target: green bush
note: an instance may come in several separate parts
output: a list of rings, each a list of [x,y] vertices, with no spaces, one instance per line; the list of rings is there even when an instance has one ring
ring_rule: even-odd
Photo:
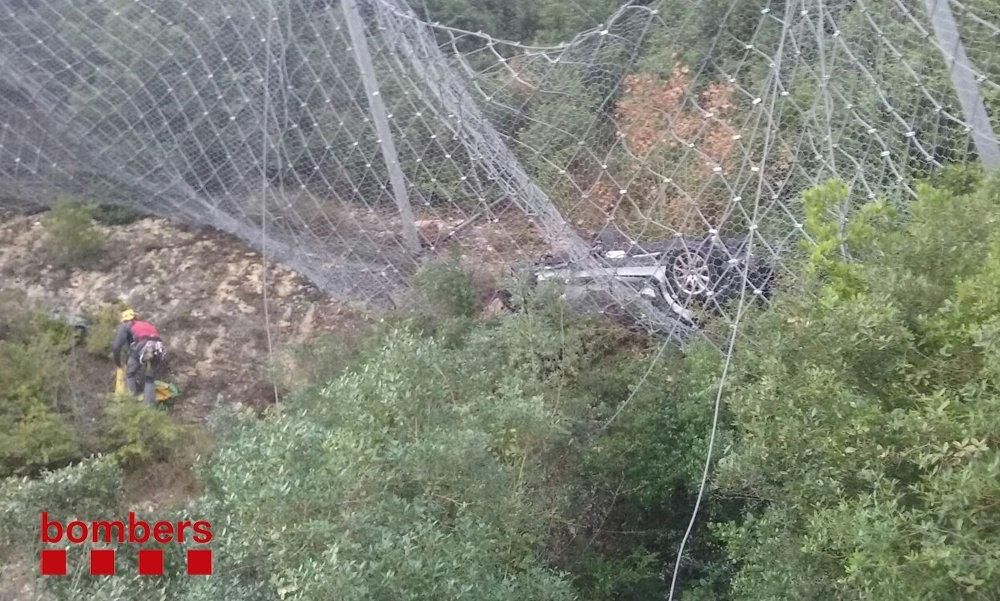
[[[604,438],[600,427],[629,394],[629,385],[650,359],[645,342],[618,328],[575,316],[560,305],[528,298],[522,312],[502,320],[470,325],[462,334],[443,333],[403,320],[378,333],[341,374],[321,387],[290,397],[281,414],[262,421],[248,420],[235,427],[206,468],[207,504],[232,526],[225,539],[228,579],[215,583],[226,590],[257,591],[261,597],[293,595],[303,598],[563,599],[576,596],[578,584],[590,600],[662,591],[657,554],[630,541],[619,548],[629,559],[563,542],[596,515],[618,511],[609,490],[619,485],[620,467],[632,461],[663,461],[654,451],[614,457],[614,448],[627,449],[626,427],[615,433],[617,447],[586,454]],[[634,498],[686,482],[699,449],[677,445],[678,468],[659,470],[658,481]],[[665,423],[672,420],[658,381],[634,400]],[[594,570],[606,566],[595,577],[568,575],[559,570]],[[637,471],[627,486],[640,486],[646,476]],[[705,415],[699,415],[697,433],[703,436]],[[678,430],[689,414],[672,418]]]
[[[416,311],[443,318],[468,318],[474,316],[476,309],[476,292],[470,274],[463,269],[456,257],[445,262],[428,264],[421,268],[413,278],[412,284],[416,291],[418,306],[412,308]]]
[[[81,456],[82,450],[73,427],[61,416],[54,412],[42,401],[34,399],[29,402],[6,410],[0,420],[4,424],[0,431],[0,476],[33,472],[44,466],[62,465]]]
[[[71,419],[73,406],[104,404],[102,398],[80,398],[82,391],[71,383],[87,375],[71,371],[70,366],[80,364],[72,359],[76,338],[72,327],[26,307],[20,295],[0,294],[0,476],[34,473],[45,467],[59,467],[97,450],[112,454],[130,468],[171,457],[185,439],[185,431],[174,423],[166,413],[150,409],[134,398],[112,399],[107,406],[105,418],[94,433],[91,424],[76,423]],[[95,313],[86,343],[89,351],[106,357],[114,329],[118,323],[119,308],[109,304]]]
[[[557,462],[551,460],[570,436],[562,413],[547,410],[544,395],[516,372],[504,370],[504,352],[484,354],[474,332],[465,349],[452,349],[435,340],[397,329],[388,333],[362,364],[349,370],[317,392],[291,399],[282,415],[267,420],[246,422],[233,433],[206,470],[210,502],[232,525],[221,542],[228,549],[224,561],[244,566],[243,572],[220,567],[227,589],[246,590],[265,572],[272,595],[311,598],[570,599],[570,585],[538,561],[539,546],[557,515],[543,501],[560,487],[558,479],[547,479]]]
[[[373,599],[642,599],[664,596],[663,568],[671,566],[697,491],[722,365],[718,352],[703,344],[656,353],[647,340],[606,324],[573,316],[560,304],[529,296],[515,315],[479,324],[461,309],[443,318],[466,320],[459,331],[426,326],[420,316],[390,320],[351,358],[333,357],[335,376],[290,397],[281,409],[259,419],[237,415],[203,470],[206,490],[196,509],[222,525],[216,577],[191,583],[174,578],[143,584],[143,594],[180,599]],[[769,309],[752,309],[725,383],[715,473],[681,572],[683,590],[690,599],[992,599],[1000,586],[1000,523],[994,510],[1000,496],[1000,393],[1000,181],[953,176],[949,188],[919,187],[917,201],[898,215],[879,202],[857,207],[846,224],[837,219],[847,200],[845,186],[830,182],[807,195],[805,224],[814,243],[797,277],[776,292]],[[154,413],[128,398],[118,405],[122,458],[143,461],[177,444]],[[85,579],[55,596],[124,598],[131,583]],[[452,270],[428,288],[436,294],[461,281]]]
[[[82,450],[74,429],[60,413],[60,400],[66,391],[67,372],[66,355],[74,343],[71,329],[64,324],[52,321],[28,309],[12,295],[6,295],[5,299],[0,299],[0,477],[33,472],[42,467],[63,464],[80,456]]]
[[[85,460],[75,465],[44,473],[36,479],[10,478],[0,481],[0,556],[13,550],[29,548],[37,544],[39,539],[39,516],[42,511],[48,512],[52,518],[65,522],[75,517],[96,518],[116,515],[122,499],[122,473],[116,462],[107,457],[98,457]]]
[[[111,226],[118,226],[131,224],[143,217],[142,213],[128,207],[120,205],[99,204],[93,210],[93,219],[100,224]]]
[[[93,221],[94,209],[88,205],[70,203],[64,201],[56,204],[43,219],[46,236],[44,249],[50,261],[61,267],[75,267],[84,265],[96,258],[102,251],[106,238],[95,226]]]
[[[612,398],[630,397],[630,406],[615,418],[607,438],[589,452],[588,460],[609,480],[619,475],[630,500],[643,507],[656,507],[700,479],[711,415],[706,408],[718,381],[718,353],[707,345],[693,345],[685,355],[669,353],[651,366],[637,360],[623,362],[613,375],[602,371],[597,374],[605,382],[593,382],[592,386],[615,386]],[[722,441],[717,448],[724,448],[728,433],[722,432]],[[647,384],[640,387],[635,385],[645,377]],[[586,375],[581,375],[586,383],[591,379]]]
[[[473,277],[462,265],[456,254],[447,260],[424,265],[411,279],[412,291],[399,311],[389,316],[381,330],[387,331],[405,321],[405,328],[414,328],[428,335],[436,335],[446,344],[458,344],[474,324],[474,318],[478,309],[477,292]]]
[[[120,315],[125,306],[121,304],[107,304],[93,311],[89,316],[89,326],[85,342],[85,346],[88,352],[100,357],[108,357],[114,337],[121,322]]]
[[[581,571],[583,575],[579,582],[584,599],[593,600],[641,599],[663,598],[662,582],[657,574],[660,569],[660,560],[655,554],[638,550],[626,554],[623,549],[621,555],[593,553],[585,558]]]
[[[173,421],[168,414],[155,408],[151,408],[129,395],[119,395],[113,398],[105,411],[108,424],[105,442],[113,452],[114,456],[126,467],[132,469],[147,463],[169,459],[185,442],[186,436],[184,429]]]
[[[950,189],[919,186],[918,197],[905,216],[896,217],[876,203],[860,209],[841,234],[829,209],[842,201],[844,187],[831,183],[807,195],[808,226],[818,243],[796,285],[776,297],[772,309],[751,319],[726,390],[734,428],[732,448],[719,463],[720,493],[750,498],[742,517],[722,521],[715,527],[729,554],[732,599],[993,599],[1000,588],[1000,520],[994,506],[1000,499],[1000,395],[997,388],[1000,360],[1000,178],[978,183],[960,173],[940,176]]]
[[[249,415],[231,415],[214,456],[203,464],[206,493],[197,506],[217,524],[226,524],[218,542],[224,549],[212,580],[179,590],[177,581],[165,579],[154,593],[182,599],[237,598],[365,599],[380,598],[459,599],[575,599],[577,578],[562,571],[582,565],[606,566],[594,581],[592,598],[613,598],[614,593],[659,589],[653,554],[637,548],[624,563],[586,551],[587,561],[575,559],[581,549],[557,542],[579,531],[577,524],[605,511],[610,494],[580,494],[580,480],[601,460],[583,461],[584,449],[601,436],[599,426],[628,393],[626,378],[615,378],[620,368],[634,375],[648,359],[644,343],[618,328],[575,317],[558,305],[528,301],[523,312],[505,319],[470,325],[460,334],[443,334],[406,318],[388,322],[349,359],[334,358],[333,377],[290,396],[280,410],[259,419]],[[90,580],[59,598],[93,593],[99,584]]]

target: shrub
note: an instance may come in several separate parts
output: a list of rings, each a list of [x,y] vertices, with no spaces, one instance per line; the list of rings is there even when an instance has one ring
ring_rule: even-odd
[[[113,451],[115,457],[127,468],[133,469],[146,463],[168,459],[185,441],[185,430],[173,422],[165,412],[149,407],[142,402],[128,395],[118,395],[112,399],[106,410],[108,425],[106,442]]]
[[[426,334],[434,334],[446,344],[458,344],[472,326],[478,307],[478,296],[473,276],[461,265],[458,255],[453,255],[449,260],[424,265],[411,279],[412,290],[404,307],[394,315],[390,316],[383,331],[387,331],[398,325],[407,328],[414,328]],[[402,326],[401,321],[408,322]]]
[[[66,521],[78,516],[109,516],[115,514],[122,497],[122,474],[116,462],[107,457],[96,457],[81,462],[75,465],[43,473],[38,479],[10,478],[0,481],[0,554],[16,548],[23,549],[37,544],[39,534],[38,529],[40,511],[46,511],[55,519]]]
[[[110,348],[120,323],[120,315],[125,306],[121,304],[108,304],[102,306],[91,313],[89,317],[90,325],[88,329],[85,345],[88,352],[100,357],[109,357]]]
[[[752,319],[726,389],[736,442],[720,463],[719,482],[723,493],[751,498],[742,518],[725,520],[716,527],[730,555],[733,599],[992,599],[1000,588],[1000,522],[993,508],[1000,497],[1000,455],[998,451],[1000,396],[997,391],[1000,309],[1000,178],[979,183],[962,173],[940,177],[950,188],[922,185],[906,216],[894,217],[877,204],[862,207],[841,233],[822,201],[842,199],[841,186],[831,183],[807,196],[808,226],[824,240],[837,242],[813,253],[796,285],[777,296],[771,310]]]
[[[571,599],[579,591],[591,600],[660,595],[661,540],[651,536],[640,541],[589,530],[598,518],[620,527],[639,511],[638,505],[690,480],[706,418],[694,387],[662,391],[684,363],[665,359],[613,428],[609,439],[599,427],[633,391],[630,387],[648,364],[651,352],[644,339],[604,322],[578,317],[547,297],[528,296],[518,314],[482,323],[467,318],[462,331],[443,331],[406,318],[387,320],[369,339],[356,342],[354,358],[331,352],[325,364],[333,375],[290,396],[282,408],[259,419],[241,413],[222,418],[218,450],[202,467],[206,493],[197,503],[202,516],[227,525],[218,541],[226,550],[209,582],[165,578],[139,584],[153,596],[197,600],[225,596],[238,599],[313,598]],[[129,468],[169,454],[178,441],[162,414],[124,397],[108,408],[114,431],[107,441]],[[50,590],[58,598],[78,598],[88,594],[114,597],[133,584],[86,579],[71,588]],[[671,466],[658,466],[670,437],[684,430],[684,420],[692,420],[691,432],[670,455]],[[630,444],[630,431],[652,444],[647,452]],[[644,416],[652,422],[644,430],[634,430]],[[663,528],[650,519],[642,527]],[[583,544],[591,536],[599,541],[590,547]]]
[[[581,587],[584,591],[584,599],[595,600],[642,599],[663,598],[662,583],[658,575],[661,562],[655,554],[637,550],[627,554],[623,553],[619,556],[594,553],[586,557],[582,569]]]
[[[74,329],[62,321],[54,320],[28,309],[13,295],[2,295],[0,299],[0,476],[33,473],[44,467],[57,467],[77,459],[96,448],[113,454],[130,468],[169,457],[182,441],[185,433],[165,413],[150,409],[133,398],[113,399],[106,411],[106,424],[99,440],[94,441],[93,433],[68,418],[70,405],[79,406],[80,386],[71,386],[71,382],[82,374],[70,372],[70,357],[75,341]],[[109,304],[97,312],[87,339],[87,349],[106,357],[113,330],[117,326],[119,309]]]
[[[281,416],[240,426],[209,466],[207,476],[212,501],[234,526],[226,534],[227,560],[249,568],[243,577],[232,571],[231,587],[243,588],[262,571],[270,572],[270,585],[278,596],[292,592],[304,598],[569,599],[570,586],[537,561],[538,543],[552,523],[530,483],[546,485],[529,473],[546,469],[543,458],[549,445],[568,436],[559,414],[544,411],[544,398],[528,394],[514,373],[504,379],[486,354],[448,349],[441,342],[398,330],[388,333],[366,362],[330,382],[319,392],[294,398]],[[302,534],[293,538],[276,535],[288,528]]]
[[[74,267],[84,265],[98,256],[103,249],[105,237],[93,224],[93,208],[88,205],[60,202],[54,206],[44,218],[43,223],[46,234],[45,251],[51,261],[60,267]]]
[[[630,398],[630,406],[619,414],[611,425],[610,436],[589,452],[588,459],[596,470],[609,480],[620,477],[628,499],[643,507],[662,507],[665,501],[676,495],[686,498],[681,492],[695,487],[700,480],[712,413],[706,411],[714,397],[719,377],[717,350],[706,345],[692,345],[685,354],[669,353],[651,366],[637,359],[623,362],[613,374],[601,372],[598,377],[612,378],[616,389],[611,398]],[[717,448],[725,448],[728,432],[722,431],[717,442]],[[648,383],[638,387],[634,384],[644,377]]]
[[[526,303],[526,311],[507,319],[471,325],[461,334],[444,338],[405,319],[388,323],[365,343],[352,361],[333,357],[334,377],[291,396],[279,411],[261,419],[235,414],[228,419],[217,453],[203,465],[206,491],[198,506],[217,523],[227,524],[218,543],[226,548],[211,582],[169,596],[198,600],[224,594],[239,599],[294,598],[571,599],[575,595],[570,577],[549,566],[562,563],[556,555],[545,556],[549,542],[562,536],[578,510],[573,491],[590,422],[621,400],[625,387],[605,387],[598,393],[577,385],[579,374],[605,371],[610,377],[626,360],[645,361],[641,353],[633,355],[634,341],[616,327],[597,327],[555,307]],[[655,563],[639,550],[619,577],[611,567],[600,576],[601,591],[639,590],[655,581]],[[173,584],[157,584],[164,595]],[[604,359],[625,352],[621,360]]]
[[[29,473],[46,466],[62,465],[80,456],[81,448],[74,430],[63,418],[48,408],[44,402],[35,399],[4,411],[0,433],[0,476]]]
[[[131,224],[143,217],[142,213],[128,207],[121,205],[98,204],[93,210],[93,217],[95,221],[101,224],[111,226],[118,226]]]
[[[65,391],[67,371],[65,354],[73,344],[73,334],[66,325],[51,321],[24,308],[9,297],[7,302],[0,301],[0,477],[15,474],[31,473],[44,466],[59,465],[78,457],[82,451],[74,430],[58,412],[61,394]]]
[[[417,293],[419,306],[413,308],[415,311],[442,318],[468,318],[474,316],[476,309],[476,293],[471,276],[462,267],[456,257],[448,261],[425,265],[414,277],[412,283]]]

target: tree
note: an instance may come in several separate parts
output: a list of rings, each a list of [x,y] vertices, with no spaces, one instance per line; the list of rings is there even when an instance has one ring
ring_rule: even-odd
[[[846,188],[833,182],[806,195],[807,228],[816,242],[801,278],[776,298],[774,308],[751,319],[736,373],[725,385],[736,438],[731,452],[720,461],[719,485],[722,490],[752,496],[744,517],[716,525],[736,570],[731,586],[733,599],[827,598],[832,599],[991,599],[1000,585],[1000,545],[994,533],[1000,524],[991,508],[1000,498],[1000,456],[997,451],[1000,401],[998,392],[1000,255],[1000,179],[985,181],[967,192],[964,175],[952,189],[922,185],[908,215],[896,218],[881,202],[865,206],[845,228],[835,226],[829,210],[843,202]]]

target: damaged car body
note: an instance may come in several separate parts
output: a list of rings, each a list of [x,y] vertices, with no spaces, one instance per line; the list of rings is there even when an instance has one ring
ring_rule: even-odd
[[[688,328],[697,327],[702,315],[724,313],[726,304],[743,293],[754,298],[765,298],[769,295],[774,277],[772,268],[752,254],[749,235],[726,239],[715,234],[701,237],[676,236],[666,241],[648,242],[633,242],[597,237],[592,247],[590,264],[584,267],[575,262],[549,255],[530,266],[529,278],[532,284],[556,281],[565,287],[563,296],[571,306],[581,311],[617,314],[629,313],[630,298],[622,298],[622,290],[626,291],[625,296],[635,295],[634,300],[642,299]],[[611,283],[617,284],[618,294],[611,291]]]

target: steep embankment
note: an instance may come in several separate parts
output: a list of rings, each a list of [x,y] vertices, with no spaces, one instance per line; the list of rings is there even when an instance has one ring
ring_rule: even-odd
[[[265,319],[262,282],[264,269],[262,257],[239,241],[213,231],[178,227],[163,219],[146,218],[127,225],[100,228],[108,237],[102,256],[86,268],[62,269],[46,262],[45,235],[40,216],[7,216],[0,217],[0,291],[22,291],[38,309],[85,315],[108,303],[124,301],[158,325],[167,343],[170,360],[170,377],[183,391],[173,410],[179,420],[197,421],[220,403],[264,404],[273,400],[273,388],[263,377],[268,360],[268,331],[274,350],[305,341],[321,331],[355,329],[369,317],[327,298],[286,266],[270,263],[267,272],[269,306]],[[94,382],[112,382],[113,364],[97,361],[88,367]]]

